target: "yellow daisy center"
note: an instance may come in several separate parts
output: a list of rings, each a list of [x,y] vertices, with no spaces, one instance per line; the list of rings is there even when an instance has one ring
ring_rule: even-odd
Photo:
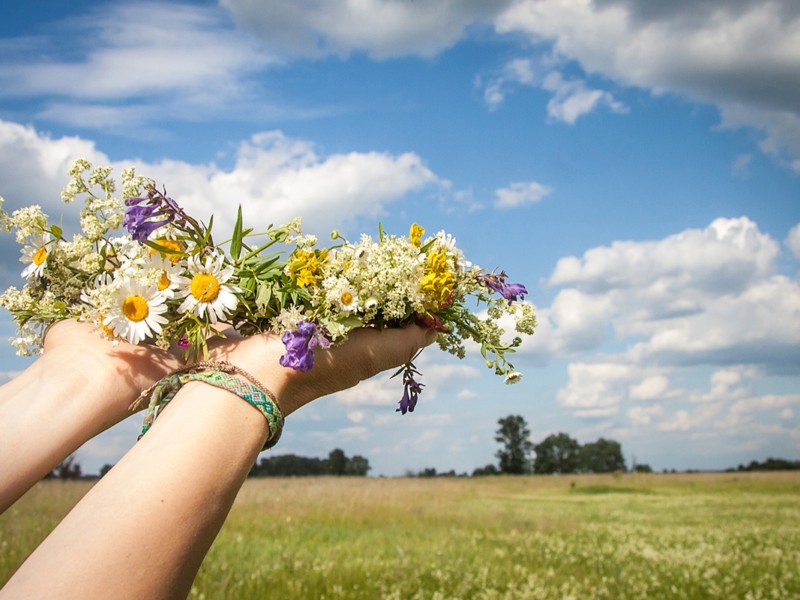
[[[351,304],[353,300],[353,296],[351,292],[347,291],[345,291],[341,296],[341,300],[343,305],[347,306]]]
[[[37,267],[43,264],[47,256],[47,251],[45,247],[39,247],[33,255],[33,262]]]
[[[147,301],[142,297],[138,295],[132,295],[125,298],[122,307],[122,311],[126,318],[131,321],[138,322],[143,320],[149,315],[149,307]]]
[[[158,287],[159,291],[162,291],[169,287],[171,282],[167,273],[167,272],[162,270],[161,276],[158,283]]]
[[[193,277],[190,286],[190,290],[193,297],[200,302],[212,302],[218,297],[220,290],[220,284],[218,280],[214,275],[207,273],[199,273]]]

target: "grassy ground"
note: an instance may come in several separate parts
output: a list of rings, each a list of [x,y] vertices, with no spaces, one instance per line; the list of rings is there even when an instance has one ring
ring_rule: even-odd
[[[713,474],[409,479],[320,478],[248,480],[195,582],[191,597],[208,599],[293,598],[397,599],[694,598],[800,598],[800,473]],[[0,518],[0,582],[4,581],[89,485],[45,481]]]

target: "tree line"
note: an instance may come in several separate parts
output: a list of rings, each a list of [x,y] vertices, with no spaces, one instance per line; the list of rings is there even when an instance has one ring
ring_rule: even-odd
[[[331,451],[327,458],[323,459],[289,454],[270,456],[261,459],[250,471],[249,477],[319,476],[325,475],[342,476],[366,476],[371,468],[367,459],[359,455],[348,457],[343,450],[337,448]]]
[[[561,432],[549,435],[539,443],[532,443],[530,430],[526,421],[521,415],[510,415],[499,420],[494,439],[500,446],[496,453],[498,464],[488,464],[473,470],[472,477],[503,474],[558,474],[623,472],[627,471],[620,442],[603,438],[582,445],[566,433]],[[342,449],[336,448],[325,458],[306,457],[294,454],[270,455],[263,458],[252,467],[248,477],[331,476],[366,476],[371,469],[368,459],[359,455],[348,457]],[[85,475],[75,457],[69,456],[47,475],[44,479],[96,479],[96,476]],[[800,462],[778,458],[769,458],[762,462],[752,461],[747,465],[739,464],[735,471],[800,470]],[[426,468],[416,473],[407,471],[405,475],[419,477],[468,476],[467,472],[457,476],[454,470],[439,472],[434,468]],[[649,466],[637,464],[631,469],[637,472],[653,472]],[[105,464],[99,472],[101,478],[113,465]]]
[[[495,440],[501,446],[495,455],[499,460],[499,466],[490,465],[474,471],[472,475],[488,475],[496,473],[511,474],[530,474],[608,473],[627,470],[620,442],[603,438],[582,445],[566,433],[551,434],[539,443],[533,443],[530,439],[531,434],[527,423],[521,415],[510,415],[499,420]]]

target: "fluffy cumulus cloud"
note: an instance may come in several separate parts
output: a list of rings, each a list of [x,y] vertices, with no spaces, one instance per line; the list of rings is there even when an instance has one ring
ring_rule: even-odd
[[[582,257],[561,258],[548,282],[559,289],[551,305],[539,310],[541,328],[527,352],[535,359],[547,353],[568,359],[567,381],[558,394],[558,401],[578,418],[607,419],[622,431],[651,426],[666,432],[733,432],[746,437],[762,426],[774,426],[780,435],[788,436],[795,423],[796,394],[770,393],[770,386],[795,373],[800,360],[800,282],[776,271],[781,245],[759,229],[755,222],[744,217],[717,219],[703,229],[690,229],[657,241],[615,243],[587,251]],[[794,228],[786,243],[790,248],[797,235]]]
[[[765,132],[760,149],[800,171],[800,52],[800,4],[789,0],[742,0],[722,3],[711,0],[684,0],[666,3],[640,2],[633,0],[572,0],[561,2],[542,0],[519,0],[496,18],[496,29],[502,33],[522,32],[535,42],[551,45],[556,58],[578,61],[586,72],[610,78],[623,85],[641,87],[657,93],[677,93],[719,106],[723,126],[732,127],[754,127]],[[584,104],[593,97],[584,95]],[[502,96],[494,94],[495,102]]]
[[[237,203],[241,205],[248,221],[255,228],[286,222],[299,215],[303,218],[307,229],[325,235],[334,227],[341,229],[360,216],[375,217],[382,214],[388,206],[410,192],[443,184],[415,153],[406,153],[397,155],[375,152],[320,155],[310,142],[290,138],[276,131],[257,134],[239,144],[232,169],[223,169],[213,164],[195,164],[171,159],[149,164],[134,160],[121,160],[114,164],[89,141],[75,137],[53,138],[21,125],[0,121],[0,178],[3,182],[7,211],[32,203],[41,204],[54,220],[77,207],[65,207],[60,200],[60,191],[66,183],[69,166],[77,157],[84,157],[98,165],[112,164],[119,169],[134,165],[138,172],[169,186],[168,192],[199,218],[207,219],[213,212],[216,225],[223,230],[231,229]]]
[[[410,2],[406,0],[363,0],[356,2],[341,0],[302,0],[280,3],[265,3],[254,0],[222,0],[221,5],[228,9],[241,26],[257,34],[264,45],[281,54],[319,56],[331,53],[344,55],[355,51],[362,51],[379,58],[409,54],[432,55],[452,45],[461,38],[467,28],[477,22],[488,22],[500,11],[510,4],[510,0],[429,0],[425,2]]]

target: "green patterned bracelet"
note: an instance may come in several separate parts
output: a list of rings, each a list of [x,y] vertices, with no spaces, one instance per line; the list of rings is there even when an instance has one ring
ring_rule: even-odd
[[[194,381],[202,382],[228,391],[238,396],[259,410],[267,420],[269,431],[269,436],[263,448],[267,449],[277,445],[282,432],[284,420],[277,400],[274,395],[247,372],[229,363],[221,361],[205,361],[176,371],[160,380],[143,392],[130,406],[130,410],[138,410],[142,403],[149,400],[140,438],[149,430],[157,416],[185,384]]]

